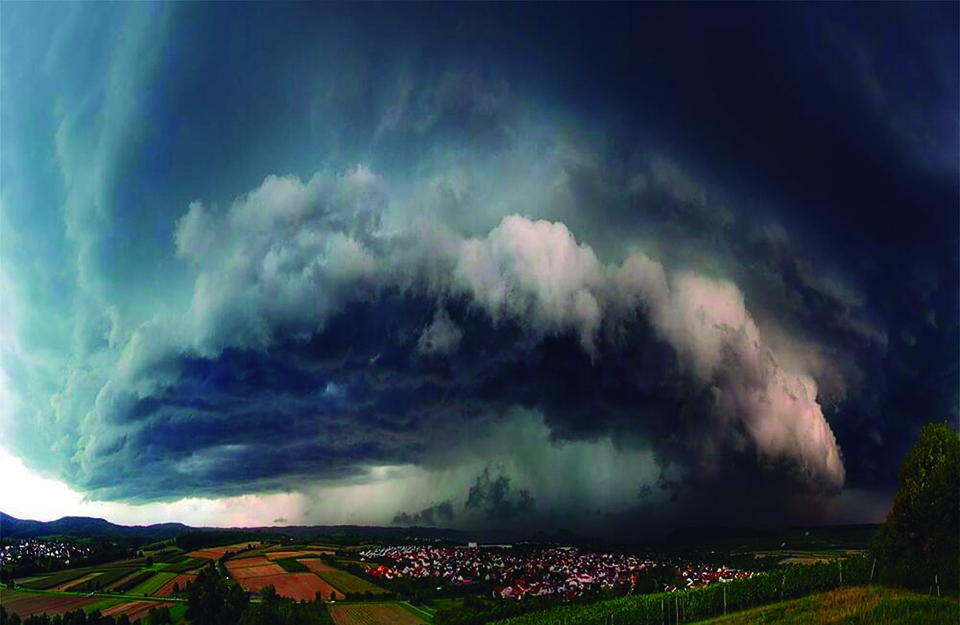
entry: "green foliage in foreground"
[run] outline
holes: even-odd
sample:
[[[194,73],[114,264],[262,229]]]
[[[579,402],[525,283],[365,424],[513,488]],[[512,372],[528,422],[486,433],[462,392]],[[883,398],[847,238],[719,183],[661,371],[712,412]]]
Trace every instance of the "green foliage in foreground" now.
[[[741,612],[701,623],[700,625],[752,625],[759,623],[770,625],[808,625],[812,623],[831,623],[839,625],[954,625],[960,621],[960,604],[953,600],[915,594],[907,591],[872,586],[866,587],[846,588],[805,598]]]
[[[116,617],[102,614],[98,609],[88,613],[83,609],[78,609],[60,614],[51,616],[45,613],[32,615],[23,619],[17,614],[7,614],[6,609],[0,605],[0,625],[171,625],[174,621],[169,607],[151,608],[146,619],[136,619],[132,624],[126,613]]]
[[[251,604],[244,612],[238,625],[333,625],[333,621],[327,609],[326,605],[319,601],[312,602],[308,601],[299,602],[278,596],[272,586],[266,586],[261,593],[261,602],[257,604]]]
[[[947,423],[924,425],[917,443],[906,457],[900,470],[898,489],[889,515],[877,533],[873,546],[878,562],[880,581],[885,584],[927,590],[934,585],[953,590],[960,588],[960,486],[960,438]]]
[[[575,624],[590,625],[693,622],[737,611],[834,589],[841,585],[841,573],[844,585],[860,585],[868,583],[872,572],[872,560],[861,556],[838,562],[796,566],[727,583],[717,583],[706,587],[669,593],[630,596],[618,599],[590,604],[568,606],[532,613],[502,621],[508,625]]]

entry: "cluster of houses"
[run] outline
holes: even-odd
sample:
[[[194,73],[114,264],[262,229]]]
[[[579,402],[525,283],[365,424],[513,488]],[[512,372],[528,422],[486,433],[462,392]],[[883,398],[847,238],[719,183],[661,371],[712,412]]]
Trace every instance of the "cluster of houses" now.
[[[587,552],[568,547],[519,552],[500,548],[444,548],[424,546],[402,546],[363,551],[362,559],[379,563],[378,567],[370,569],[369,573],[377,577],[440,578],[454,584],[468,584],[480,581],[495,583],[494,593],[500,597],[518,599],[525,596],[556,595],[572,598],[592,588],[622,586],[632,593],[642,570],[661,564],[651,559],[629,554]],[[720,581],[727,581],[749,574],[744,572],[694,565],[687,565],[676,571],[689,587]]]
[[[53,559],[68,565],[72,559],[91,553],[91,549],[85,546],[53,540],[37,540],[31,539],[10,542],[0,546],[0,565],[23,563],[44,559]]]

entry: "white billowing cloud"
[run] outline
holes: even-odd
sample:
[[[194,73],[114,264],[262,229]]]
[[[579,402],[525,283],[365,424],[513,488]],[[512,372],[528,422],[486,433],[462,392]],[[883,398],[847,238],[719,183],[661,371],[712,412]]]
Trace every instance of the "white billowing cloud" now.
[[[317,174],[305,183],[294,177],[268,176],[260,187],[235,201],[225,214],[218,214],[195,201],[176,227],[177,254],[192,264],[197,271],[191,308],[185,322],[190,348],[203,355],[213,355],[228,346],[262,349],[270,346],[279,333],[307,336],[345,301],[345,292],[356,293],[359,285],[371,285],[378,268],[370,248],[386,202],[380,178],[362,165],[339,176]]]
[[[714,391],[715,404],[724,419],[742,424],[762,455],[773,461],[789,460],[806,479],[833,490],[843,486],[845,473],[836,441],[817,400],[817,385],[809,375],[785,371],[764,341],[757,326],[745,305],[742,292],[732,282],[708,278],[687,272],[675,276],[667,289],[655,267],[645,258],[627,261],[617,274],[620,294],[630,294],[632,284],[634,291],[647,308],[655,328],[676,349],[682,363],[689,367],[697,381]],[[714,461],[712,448],[705,459]],[[623,271],[627,267],[634,267],[634,271]],[[719,434],[732,434],[722,429]]]
[[[462,330],[450,318],[443,308],[437,310],[433,321],[424,330],[418,339],[417,346],[418,353],[425,355],[448,355],[456,352],[462,337]]]
[[[485,238],[463,240],[460,246],[452,285],[454,289],[468,293],[475,303],[485,309],[495,321],[504,314],[520,319],[531,318],[536,329],[549,332],[563,331],[571,327],[578,331],[581,343],[587,351],[593,351],[595,337],[601,325],[602,310],[596,294],[604,287],[605,271],[590,246],[578,243],[570,231],[560,222],[536,221],[514,215],[505,217]]]
[[[495,321],[507,318],[522,323],[537,336],[574,332],[586,352],[596,357],[602,328],[612,337],[631,315],[644,315],[701,388],[713,391],[716,420],[689,445],[700,448],[705,470],[715,467],[729,449],[743,450],[748,439],[765,461],[790,464],[807,482],[832,489],[843,486],[844,471],[837,445],[817,400],[818,389],[809,372],[782,367],[744,303],[743,292],[732,282],[688,272],[670,275],[660,263],[636,251],[619,264],[602,265],[592,247],[578,240],[565,224],[508,214],[484,237],[463,237],[439,224],[424,236],[401,228],[385,232],[380,221],[388,201],[384,180],[362,165],[340,176],[317,174],[305,183],[294,177],[269,176],[262,185],[220,213],[195,201],[177,224],[177,254],[190,263],[196,274],[192,305],[181,320],[151,322],[134,331],[117,365],[115,380],[141,396],[177,379],[171,360],[186,351],[210,358],[228,346],[266,350],[279,337],[307,337],[350,301],[375,297],[382,288],[419,289],[438,300],[438,313],[416,341],[421,355],[449,354],[457,349],[463,334],[441,307],[444,297],[463,297]],[[114,411],[130,400],[116,388],[98,400],[98,409]],[[87,445],[113,445],[92,435]]]

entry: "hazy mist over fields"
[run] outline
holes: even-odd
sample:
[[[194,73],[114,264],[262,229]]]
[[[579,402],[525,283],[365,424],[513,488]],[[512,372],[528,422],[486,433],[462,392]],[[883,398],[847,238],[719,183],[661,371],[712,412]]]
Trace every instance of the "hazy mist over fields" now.
[[[3,511],[27,519],[93,511],[117,522],[179,521],[203,525],[354,524],[570,530],[594,536],[650,536],[688,525],[776,526],[880,521],[888,510],[901,460],[923,423],[958,419],[958,5],[587,5],[3,4],[0,24],[0,466],[24,477],[0,486]]]

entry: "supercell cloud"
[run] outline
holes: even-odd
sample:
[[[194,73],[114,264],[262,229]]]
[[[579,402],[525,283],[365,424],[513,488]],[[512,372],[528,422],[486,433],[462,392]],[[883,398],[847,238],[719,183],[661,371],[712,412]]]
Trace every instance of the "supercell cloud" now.
[[[275,522],[306,523],[330,519],[332,508],[355,503],[353,522],[466,527],[561,527],[600,534],[651,534],[704,513],[724,524],[874,521],[875,512],[832,514],[854,492],[883,500],[894,486],[897,461],[922,422],[957,418],[957,147],[938,138],[956,131],[957,88],[956,53],[955,6],[881,7],[605,7],[585,15],[580,7],[449,7],[243,6],[229,12],[209,6],[39,8],[4,7],[3,56],[10,88],[3,91],[0,383],[0,444],[36,471],[57,478],[95,500],[136,503],[296,492],[306,503]],[[894,44],[930,73],[917,97],[867,59]],[[253,24],[264,30],[254,46],[240,34]],[[833,38],[838,29],[851,33],[850,49]],[[901,23],[897,11],[915,11],[917,20]],[[569,47],[574,21],[584,29]]]

